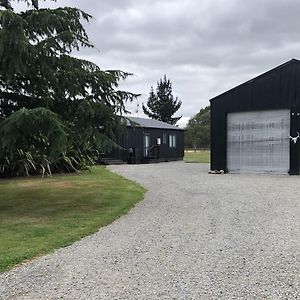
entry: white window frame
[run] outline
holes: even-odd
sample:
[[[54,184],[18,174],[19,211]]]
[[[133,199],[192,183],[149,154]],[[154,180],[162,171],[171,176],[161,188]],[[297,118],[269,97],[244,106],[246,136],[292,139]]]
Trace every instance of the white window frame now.
[[[143,144],[144,152],[143,150],[144,154],[144,157],[148,157],[149,156],[150,140],[150,135],[149,133],[145,133],[143,136]]]
[[[172,148],[176,148],[177,145],[176,134],[170,134],[169,137],[169,147]]]

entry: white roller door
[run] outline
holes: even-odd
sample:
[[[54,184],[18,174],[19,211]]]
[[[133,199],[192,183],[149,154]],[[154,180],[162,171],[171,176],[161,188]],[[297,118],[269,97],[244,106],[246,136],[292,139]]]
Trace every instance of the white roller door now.
[[[290,141],[289,137],[290,131],[290,110],[272,110],[268,111],[260,111],[236,113],[229,113],[227,117],[227,168],[229,172],[242,172],[265,173],[273,172],[278,174],[287,173],[289,169],[290,145]]]

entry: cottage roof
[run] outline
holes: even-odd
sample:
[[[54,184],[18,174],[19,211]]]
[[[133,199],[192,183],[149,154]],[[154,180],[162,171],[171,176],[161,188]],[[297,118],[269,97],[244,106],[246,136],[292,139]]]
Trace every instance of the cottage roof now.
[[[126,116],[126,118],[130,120],[132,122],[137,123],[140,127],[147,128],[152,128],[178,130],[185,130],[174,125],[169,124],[164,122],[152,119],[144,118],[140,118],[136,117]],[[127,122],[127,126],[131,126],[130,122]]]

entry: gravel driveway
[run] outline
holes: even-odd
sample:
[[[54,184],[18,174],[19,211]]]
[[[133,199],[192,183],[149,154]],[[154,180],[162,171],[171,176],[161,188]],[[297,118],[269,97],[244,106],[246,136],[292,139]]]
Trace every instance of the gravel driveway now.
[[[300,299],[300,176],[252,175],[207,175],[208,165],[175,162],[146,165],[133,165],[111,166],[110,169],[142,184],[149,190],[144,201],[140,203],[128,214],[95,234],[67,247],[0,276],[0,299],[140,299],[275,299]]]

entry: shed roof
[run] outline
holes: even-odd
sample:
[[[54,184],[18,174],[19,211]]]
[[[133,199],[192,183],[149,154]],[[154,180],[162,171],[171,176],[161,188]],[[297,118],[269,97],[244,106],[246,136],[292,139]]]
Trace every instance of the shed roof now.
[[[152,119],[144,118],[140,118],[136,117],[126,116],[126,118],[130,120],[132,122],[137,123],[140,127],[147,128],[167,129],[170,130],[185,130],[174,125],[169,124],[164,122]],[[131,126],[130,122],[127,122],[127,126]]]
[[[277,72],[284,68],[288,67],[293,64],[300,64],[300,60],[294,58],[274,68],[255,77],[245,82],[226,91],[216,96],[209,100],[209,101],[213,101],[226,94],[230,93],[239,88],[247,85],[252,83],[252,82],[270,75],[271,74],[275,72]]]

